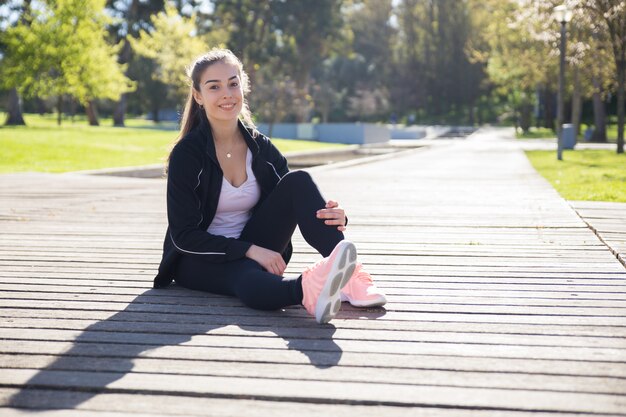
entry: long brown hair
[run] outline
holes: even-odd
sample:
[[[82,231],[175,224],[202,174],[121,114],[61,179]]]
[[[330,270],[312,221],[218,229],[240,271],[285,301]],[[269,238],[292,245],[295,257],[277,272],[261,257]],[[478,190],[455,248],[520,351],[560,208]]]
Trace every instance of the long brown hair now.
[[[235,66],[238,70],[242,88],[244,95],[250,92],[249,77],[243,68],[243,64],[233,52],[227,49],[214,48],[207,53],[197,58],[187,70],[187,74],[190,80],[190,89],[183,112],[181,120],[181,127],[177,138],[174,144],[175,146],[184,136],[201,123],[202,118],[206,118],[205,112],[196,101],[193,96],[193,90],[200,91],[200,78],[206,68],[216,63],[221,62],[227,63]],[[251,113],[246,99],[244,99],[239,117],[246,126],[256,131],[256,127],[252,119]]]

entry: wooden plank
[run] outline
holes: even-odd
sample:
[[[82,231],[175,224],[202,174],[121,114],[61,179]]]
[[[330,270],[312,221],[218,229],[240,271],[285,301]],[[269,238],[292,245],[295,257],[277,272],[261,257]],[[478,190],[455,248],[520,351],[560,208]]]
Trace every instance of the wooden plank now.
[[[526,322],[498,321],[491,322],[483,319],[478,315],[455,315],[453,319],[446,321],[444,315],[437,317],[434,313],[410,321],[388,320],[383,316],[374,320],[337,319],[333,324],[336,329],[357,329],[420,332],[426,331],[445,332],[493,333],[508,334],[594,336],[620,338],[624,336],[626,325],[610,325],[605,323],[593,325],[577,324],[552,324],[530,320]],[[231,325],[235,317],[231,316],[226,317],[215,314],[194,315],[170,313],[166,315],[159,313],[125,311],[114,314],[106,311],[92,310],[83,310],[78,318],[75,310],[55,309],[6,309],[0,312],[2,327],[11,327],[19,325],[21,319],[42,319],[54,321],[72,320],[83,324],[84,328],[98,322],[100,327],[113,329],[117,326],[136,325],[146,331],[168,328],[172,323],[175,329],[195,329],[190,331],[204,333],[207,325]],[[238,326],[249,326],[254,329],[267,326],[267,320],[264,316],[237,314],[236,319]],[[274,324],[275,328],[295,327],[303,329],[318,329],[317,324],[307,321],[292,322],[283,320]],[[356,310],[346,305],[343,310]]]
[[[386,286],[410,288],[448,288],[462,291],[466,288],[457,284],[478,285],[486,289],[513,288],[523,290],[576,291],[588,286],[590,291],[604,291],[621,293],[626,283],[626,274],[618,273],[604,273],[548,272],[490,271],[474,270],[460,271],[423,268],[418,272],[404,272],[396,268],[392,271],[375,266],[368,265],[368,269],[375,275],[376,279]],[[62,269],[51,271],[39,269],[27,272],[22,269],[6,267],[0,274],[1,282],[14,283],[47,283],[61,282],[79,286],[123,286],[148,289],[152,287],[153,271],[146,270],[130,273],[114,271],[96,270],[91,274],[86,270]],[[174,290],[174,284],[167,290]]]
[[[385,330],[394,332],[395,337],[402,337],[401,332],[434,332],[487,333],[529,335],[594,336],[612,338],[624,338],[626,330],[626,326],[609,325],[605,323],[592,325],[576,324],[567,324],[492,322],[470,315],[463,316],[457,315],[454,320],[446,320],[446,316],[437,317],[431,314],[408,321],[398,321],[382,319],[368,320],[336,319],[332,325],[337,329]],[[187,314],[168,313],[170,314],[125,311],[112,314],[106,311],[90,310],[82,310],[78,319],[75,311],[59,309],[3,309],[0,315],[2,327],[19,327],[23,319],[28,320],[32,327],[39,320],[60,322],[70,320],[82,323],[84,328],[97,323],[99,328],[122,330],[126,328],[137,328],[149,332],[170,330],[172,332],[204,333],[209,329],[233,324],[233,317],[213,314],[197,315],[191,320]],[[257,315],[239,315],[236,316],[236,324],[257,331],[268,327],[267,318]],[[293,322],[284,320],[273,324],[273,328],[283,331],[288,328],[297,328],[308,334],[314,333],[320,329],[316,324],[308,321]],[[376,338],[375,333],[368,334],[368,339]]]
[[[301,381],[314,381],[322,379],[326,381],[350,383],[359,383],[424,385],[424,381],[428,381],[428,385],[521,390],[533,390],[539,383],[548,390],[559,392],[565,391],[582,393],[624,395],[626,391],[622,378],[554,375],[506,372],[459,372],[455,369],[450,370],[409,368],[395,368],[393,373],[381,373],[378,368],[361,366],[352,367],[338,366],[324,369],[301,364],[261,363],[251,362],[199,361],[134,358],[132,362],[132,374],[154,374],[212,376],[240,378],[256,378]],[[129,373],[129,360],[124,358],[91,358],[87,360],[81,357],[63,356],[30,355],[16,360],[7,356],[0,357],[0,368],[13,370],[42,369],[53,371],[104,372]]]
[[[344,352],[375,352],[402,355],[431,355],[440,354],[461,356],[500,357],[551,359],[563,359],[575,357],[581,360],[597,360],[617,362],[626,360],[626,349],[620,348],[588,345],[584,346],[533,345],[527,341],[520,342],[513,340],[506,343],[507,337],[498,337],[496,343],[484,342],[482,337],[477,341],[469,341],[452,332],[447,338],[438,333],[439,340],[427,338],[422,341],[412,341],[398,340],[391,343],[375,340],[368,340],[366,345],[359,340],[335,339],[329,344],[325,338],[309,339],[298,337],[288,337],[290,346],[308,346],[306,350],[326,350]],[[166,345],[179,344],[183,343],[187,346],[222,348],[235,348],[239,346],[251,346],[257,349],[277,349],[284,348],[286,343],[283,338],[252,335],[232,336],[222,336],[208,334],[188,335],[169,334],[133,333],[87,331],[79,332],[67,330],[27,329],[12,329],[0,328],[0,336],[5,340],[31,340],[72,341],[78,338],[81,342],[96,343],[107,345],[126,343],[142,346],[146,349]],[[332,329],[333,337],[336,329]]]
[[[78,343],[50,341],[17,340],[15,341],[0,341],[0,353],[7,356],[8,360],[21,356],[27,358],[44,353],[61,357],[74,357],[87,367],[96,358],[118,358],[133,361],[139,358],[147,358],[157,360],[183,360],[192,362],[203,361],[211,361],[231,363],[235,366],[239,363],[292,364],[318,368],[326,370],[336,366],[340,367],[374,367],[383,375],[394,375],[395,369],[413,369],[470,372],[527,374],[538,375],[608,377],[611,381],[623,379],[626,372],[626,364],[622,361],[534,358],[506,356],[480,356],[447,354],[443,352],[434,354],[401,355],[379,352],[358,352],[331,350],[306,350],[304,345],[294,345],[292,349],[264,349],[242,346],[227,349],[205,346],[169,345],[156,348],[150,345],[123,344],[103,344],[83,342]]]
[[[580,217],[595,231],[602,240],[611,250],[616,257],[626,266],[626,203],[592,202],[583,202],[575,201],[570,203],[577,212]]]
[[[390,294],[388,308],[406,309],[406,305],[416,301],[421,305],[435,304],[473,306],[533,306],[542,307],[546,306],[570,308],[575,307],[595,309],[599,308],[615,310],[626,308],[626,298],[623,294],[616,297],[604,297],[597,299],[592,297],[566,296],[551,296],[544,297],[522,296],[511,293],[494,296],[483,295],[476,297],[469,297],[461,295],[439,294],[428,291],[419,291],[419,294],[411,293],[400,295]],[[62,288],[55,290],[48,289],[34,290],[16,288],[3,291],[0,295],[0,304],[5,300],[59,300],[89,302],[125,302],[199,305],[209,299],[199,294],[195,296],[185,292],[181,294],[168,294],[161,292],[152,292],[145,294],[125,294],[119,291],[111,293],[100,291],[69,291],[65,292]],[[224,305],[230,304],[230,300],[224,300]],[[223,299],[217,299],[219,303]]]
[[[300,381],[297,385],[289,380],[272,379],[270,385],[265,378],[234,378],[211,376],[185,375],[186,384],[182,385],[177,375],[100,372],[82,372],[80,376],[69,371],[42,371],[7,369],[0,375],[0,384],[12,381],[27,383],[39,388],[58,387],[71,387],[75,389],[92,389],[128,393],[144,390],[156,393],[181,395],[200,395],[234,398],[244,397],[263,400],[275,400],[283,396],[302,402],[337,402],[345,404],[358,403],[372,405],[417,406],[446,407],[455,405],[460,397],[468,407],[507,410],[584,412],[619,413],[623,404],[619,396],[600,394],[527,390],[516,390],[422,385],[394,384],[392,389],[386,389],[385,384],[367,383],[354,383],[327,381]]]
[[[389,306],[385,311],[379,311],[385,314],[391,314],[395,312],[410,312],[415,313],[436,312],[459,313],[499,315],[538,315],[573,316],[607,318],[626,318],[626,307],[619,306],[615,307],[609,305],[603,306],[595,306],[586,304],[582,306],[571,303],[560,306],[550,302],[543,301],[522,303],[516,304],[511,301],[502,304],[492,303],[480,303],[470,300],[466,303],[455,300],[455,302],[425,302],[419,305],[409,302],[405,303],[395,302],[393,307]],[[81,300],[78,294],[72,296],[47,299],[43,296],[39,297],[32,296],[27,299],[0,297],[0,307],[24,308],[41,306],[45,307],[60,306],[69,301],[81,309],[123,309],[127,304],[117,302]],[[196,305],[177,305],[177,310],[192,313],[199,312],[203,309],[209,308],[221,314],[228,314],[234,308],[239,308],[239,305],[232,306],[229,301],[224,301],[220,299],[211,299]],[[151,304],[146,304],[148,309]]]
[[[428,341],[456,343],[470,343],[480,333],[482,344],[491,344],[568,347],[591,347],[626,348],[626,338],[611,327],[603,331],[613,331],[608,338],[605,334],[587,335],[583,336],[569,334],[557,335],[549,333],[540,334],[532,333],[528,329],[526,333],[518,333],[524,327],[517,326],[517,333],[505,330],[505,326],[491,326],[491,332],[486,331],[480,326],[458,326],[424,326],[414,325],[411,332],[400,332],[396,329],[391,330],[376,328],[372,326],[343,328],[337,327],[334,333],[334,338],[346,340],[365,340],[385,342],[400,341],[422,343]],[[184,335],[237,336],[253,336],[274,337],[278,333],[283,337],[289,337],[305,339],[320,339],[326,336],[328,332],[311,326],[305,328],[285,326],[277,327],[274,333],[262,324],[249,325],[244,329],[225,323],[204,324],[164,323],[139,323],[116,321],[103,322],[79,320],[19,318],[0,321],[0,330],[8,339],[26,332],[36,335],[47,334],[53,330],[126,333],[152,335],[157,334]]]
[[[285,401],[272,401],[252,400],[245,398],[230,399],[210,397],[187,397],[182,400],[180,396],[147,394],[101,393],[95,394],[75,391],[39,390],[29,390],[27,398],[20,397],[24,407],[37,409],[37,414],[46,417],[116,417],[132,415],[138,417],[146,417],[154,415],[216,416],[241,417],[243,409],[248,417],[292,417],[295,411],[302,415],[349,417],[356,415],[365,417],[396,416],[447,417],[483,417],[487,415],[502,415],[500,411],[490,411],[482,409],[466,409],[456,408],[452,409],[420,407],[396,407],[379,405],[371,406],[352,404],[348,407],[341,404],[321,404]],[[32,416],[32,412],[19,410],[3,409],[2,414],[7,417],[15,417]],[[560,417],[571,417],[588,416],[609,417],[605,414],[578,414],[562,413]],[[505,415],[513,417],[528,417],[527,413],[508,409]],[[16,390],[0,389],[0,401],[15,394]],[[533,413],[532,417],[554,417],[553,413]],[[63,410],[45,410],[41,409],[64,408]],[[67,407],[76,407],[76,409],[67,409]]]
[[[499,256],[493,253],[493,249],[489,251],[485,249],[477,250],[447,250],[438,248],[418,251],[414,250],[364,250],[359,247],[359,255],[364,256],[375,255],[398,256],[418,256],[427,258],[451,256],[465,258],[531,259],[542,262],[546,259],[557,259],[565,261],[579,260],[581,255],[571,251],[551,251],[542,253],[525,250],[515,254],[512,250],[505,256]],[[2,250],[4,256],[15,259],[32,255],[34,251],[40,256],[53,259],[109,259],[114,258],[120,261],[129,260],[133,261],[142,256],[155,262],[159,261],[161,256],[160,249],[121,249],[93,248],[91,253],[76,252],[81,247],[69,248],[48,248],[44,249],[33,247],[26,247],[19,251],[14,247]],[[607,260],[607,254],[604,247],[594,251],[584,251],[584,257],[590,262],[603,262]],[[310,256],[301,256],[302,259],[313,259],[319,255],[310,251],[299,251]]]
[[[430,307],[422,309],[419,313],[403,311],[393,311],[382,309],[371,309],[367,310],[350,308],[342,309],[337,319],[358,319],[404,321],[426,320],[437,321],[474,321],[479,320],[496,323],[527,323],[565,325],[593,325],[624,326],[624,316],[572,315],[542,314],[532,313],[522,309],[518,314],[498,314],[491,312],[484,313],[463,311],[457,308],[439,310],[435,308]],[[259,316],[259,312],[246,308],[239,304],[235,304],[231,307],[227,306],[212,306],[207,303],[201,307],[179,306],[175,309],[170,306],[157,304],[149,304],[131,305],[108,303],[70,303],[54,301],[39,302],[13,302],[9,305],[2,305],[3,308],[31,310],[61,310],[72,311],[76,314],[81,314],[85,311],[93,311],[135,313],[154,313],[164,315],[178,314],[197,317],[215,315],[244,316]],[[266,313],[267,317],[274,319],[289,318],[302,318],[307,317],[301,308],[285,308],[282,312]]]
[[[82,285],[75,285],[75,281],[67,280],[33,280],[29,279],[27,284],[23,284],[24,279],[13,279],[0,277],[0,289],[7,298],[18,298],[22,295],[42,293],[51,294],[99,294],[142,297],[150,297],[157,301],[175,300],[177,302],[196,298],[205,299],[205,294],[181,288],[171,288],[167,292],[146,290],[146,285],[129,286],[121,285],[113,286],[101,281],[81,282]],[[475,288],[481,291],[472,298],[479,299],[533,299],[593,301],[602,300],[614,300],[626,303],[626,285],[623,291],[616,291],[613,287],[608,291],[598,291],[594,288],[588,291],[574,291],[570,288],[542,289],[529,288],[523,283],[507,288],[501,288],[490,289],[483,284],[476,285],[468,283],[467,288]],[[423,283],[423,285],[399,286],[384,280],[378,280],[378,287],[384,288],[389,300],[401,302],[407,297],[465,297],[463,289],[456,288],[456,283]]]
[[[553,265],[545,261],[546,266],[537,262],[529,262],[525,263],[519,262],[495,262],[487,258],[484,262],[469,262],[465,260],[447,263],[451,257],[421,257],[417,256],[410,262],[405,264],[392,262],[395,258],[388,260],[377,259],[364,255],[368,266],[381,270],[381,266],[385,266],[383,271],[406,271],[418,275],[424,270],[457,270],[469,272],[474,271],[488,271],[525,272],[538,274],[538,266],[542,267],[542,273],[549,274],[559,273],[568,274],[588,274],[592,276],[599,274],[611,274],[624,277],[624,269],[619,269],[619,265],[613,265],[614,257],[609,257],[601,264],[590,265],[586,263],[573,263],[559,262]],[[10,259],[2,261],[3,270],[17,266],[33,268],[64,268],[70,270],[82,267],[90,268],[89,262],[73,262],[69,260],[65,262],[58,261],[54,262],[37,261],[17,260]],[[299,256],[291,261],[289,266],[293,268],[298,269],[309,266],[311,262],[319,260],[319,256],[308,258]],[[135,265],[150,266],[150,271],[154,273],[156,269],[155,264],[144,262],[139,256],[136,262],[119,265],[115,270],[117,273],[121,269],[135,268]],[[110,263],[96,262],[105,271],[111,267]],[[419,265],[419,269],[409,267]]]

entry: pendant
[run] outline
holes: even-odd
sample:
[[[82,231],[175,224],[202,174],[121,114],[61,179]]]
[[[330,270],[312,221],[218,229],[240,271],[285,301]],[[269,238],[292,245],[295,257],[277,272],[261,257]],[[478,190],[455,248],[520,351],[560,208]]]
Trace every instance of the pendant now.
[[[231,153],[227,153],[226,156],[227,158],[231,158],[232,154],[231,156]]]

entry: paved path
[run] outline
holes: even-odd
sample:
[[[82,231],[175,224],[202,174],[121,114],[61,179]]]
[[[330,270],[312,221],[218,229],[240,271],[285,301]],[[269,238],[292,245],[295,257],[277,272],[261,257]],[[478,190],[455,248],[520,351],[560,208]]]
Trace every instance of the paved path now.
[[[339,199],[351,215],[348,237],[356,242],[362,259],[389,295],[387,309],[359,310],[346,306],[329,326],[317,326],[299,306],[272,313],[253,312],[232,299],[175,288],[152,290],[150,286],[160,254],[164,222],[164,181],[91,176],[27,174],[0,177],[0,380],[0,416],[22,415],[24,408],[63,410],[36,413],[42,416],[186,415],[277,416],[523,416],[626,415],[626,269],[569,205],[531,167],[516,143],[502,139],[502,131],[486,130],[469,138],[365,164],[312,170],[327,196]],[[318,257],[299,239],[288,272],[292,276]]]

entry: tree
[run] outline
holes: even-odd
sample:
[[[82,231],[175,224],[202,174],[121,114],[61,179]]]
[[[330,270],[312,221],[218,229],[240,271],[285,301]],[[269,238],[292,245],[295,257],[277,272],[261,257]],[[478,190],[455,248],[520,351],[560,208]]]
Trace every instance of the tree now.
[[[277,55],[277,34],[275,30],[274,5],[275,1],[237,0],[214,0],[215,11],[208,19],[211,24],[205,24],[207,30],[214,33],[221,32],[221,37],[226,40],[226,46],[236,54],[246,66],[252,84],[255,84],[257,66],[267,64],[275,65],[273,58]]]
[[[556,35],[550,28],[552,21],[540,15],[538,6],[531,0],[484,0],[486,1],[474,0],[469,3],[476,20],[475,24],[483,28],[482,37],[472,47],[473,58],[486,63],[490,80],[495,84],[497,93],[506,97],[515,115],[516,126],[520,126],[525,133],[531,128],[532,109],[536,103],[536,91],[541,86],[548,87],[552,82],[549,74],[555,73],[557,55],[553,54]]]
[[[307,121],[311,100],[309,89],[312,69],[325,58],[329,56],[331,51],[342,37],[343,19],[340,0],[317,0],[313,2],[293,0],[273,2],[273,11],[275,12],[276,28],[281,34],[280,41],[285,47],[291,49],[294,56],[292,74],[298,90],[299,102],[304,104],[296,109],[297,122]]]
[[[610,48],[605,30],[599,27],[594,15],[590,13],[581,6],[573,8],[573,17],[567,25],[568,39],[568,49],[566,57],[570,74],[569,80],[566,84],[571,92],[572,101],[571,120],[577,134],[580,128],[583,99],[590,98],[593,103],[593,121],[594,127],[592,140],[606,142],[606,116],[604,99],[605,93],[610,91],[614,72],[613,66],[606,63],[611,63]]]
[[[16,87],[11,87],[8,95],[7,112],[7,118],[5,122],[6,125],[25,125],[22,110],[22,102]],[[11,4],[5,5],[11,12],[20,16],[18,22],[24,25],[28,25],[30,21],[30,8],[31,0],[26,0],[19,4]],[[3,51],[6,48],[2,47]]]
[[[578,0],[577,5],[591,12],[595,16],[605,29],[612,49],[616,72],[618,119],[617,153],[619,154],[624,152],[625,97],[626,91],[626,0]]]
[[[149,30],[151,26],[150,16],[164,9],[164,0],[154,0],[150,1],[138,0],[107,0],[106,3],[107,8],[114,18],[113,24],[109,25],[109,30],[116,43],[121,43],[121,47],[118,52],[118,62],[125,65],[130,63],[132,58],[132,51],[129,38],[138,36],[139,30]],[[114,126],[124,126],[127,101],[127,95],[123,94],[119,99],[114,109],[113,120]]]
[[[299,98],[295,82],[287,76],[280,76],[260,70],[257,77],[258,83],[253,95],[257,104],[255,107],[255,112],[261,119],[269,124],[268,136],[272,137],[273,128],[274,124],[284,119],[293,109],[294,105],[298,105],[297,101]]]
[[[203,39],[195,34],[194,16],[186,18],[178,14],[177,9],[171,6],[166,6],[165,10],[151,17],[152,29],[139,31],[139,38],[129,38],[130,44],[137,54],[143,57],[152,59],[156,64],[156,71],[151,74],[153,79],[169,86],[171,97],[175,102],[183,103],[189,91],[189,85],[188,78],[184,70],[194,59],[207,51],[207,44],[211,43],[217,46],[220,44],[219,40],[212,38]]]
[[[324,123],[335,121],[345,121],[350,119],[349,110],[349,97],[355,95],[360,83],[367,79],[367,63],[364,57],[358,54],[351,54],[347,56],[337,54],[337,55],[326,59],[313,70],[312,96],[315,110]]]
[[[474,29],[472,1],[435,1],[403,0],[398,7],[399,40],[396,54],[398,87],[393,89],[394,102],[405,107],[398,112],[417,111],[432,120],[474,123],[474,109],[479,97],[485,90],[485,61],[472,59],[471,44]]]
[[[395,39],[396,30],[391,23],[393,9],[391,0],[361,0],[346,11],[346,19],[348,26],[352,33],[350,40],[352,44],[352,52],[363,57],[367,65],[367,78],[360,81],[370,85],[381,87],[387,84],[392,72],[390,65],[393,58],[393,43]]]
[[[343,89],[342,85],[347,89],[347,93],[351,96],[348,102],[350,106],[349,112],[358,118],[383,118],[387,116],[389,111],[390,80],[394,78],[392,63],[393,59],[393,43],[395,39],[396,30],[391,23],[393,8],[391,0],[359,0],[346,10],[346,21],[351,34],[349,38],[352,47],[348,58],[353,64],[360,63],[360,68],[353,68],[354,72],[346,77],[341,77],[336,86],[339,94]],[[327,71],[327,78],[332,79],[339,76]],[[344,53],[334,61],[345,62]]]
[[[96,0],[59,0],[43,4],[33,11],[33,20],[28,24],[21,23],[7,30],[3,38],[7,46],[5,59],[2,69],[2,78],[9,87],[15,87],[21,94],[31,97],[57,97],[58,124],[61,123],[62,105],[64,96],[74,97],[85,106],[89,106],[97,98],[117,99],[123,92],[130,91],[133,87],[131,82],[123,74],[124,68],[116,62],[117,48],[107,44],[105,38],[105,27],[107,20],[104,10],[104,1]]]
[[[398,7],[397,15],[399,28],[398,41],[395,47],[393,64],[395,68],[394,82],[391,83],[392,93],[392,101],[397,112],[401,114],[425,107],[426,97],[423,64],[421,56],[423,34],[421,20],[425,14],[419,7],[418,0],[403,0]]]
[[[133,108],[135,111],[143,113],[151,113],[152,120],[156,123],[160,121],[160,115],[162,110],[175,108],[181,103],[175,102],[170,91],[170,87],[158,79],[154,76],[159,69],[157,64],[154,60],[140,56],[136,56],[129,64],[128,76],[137,83],[137,89],[133,94],[129,94],[128,101],[129,108]]]

